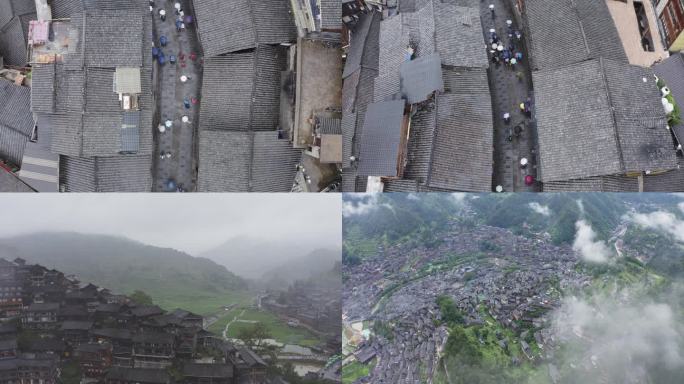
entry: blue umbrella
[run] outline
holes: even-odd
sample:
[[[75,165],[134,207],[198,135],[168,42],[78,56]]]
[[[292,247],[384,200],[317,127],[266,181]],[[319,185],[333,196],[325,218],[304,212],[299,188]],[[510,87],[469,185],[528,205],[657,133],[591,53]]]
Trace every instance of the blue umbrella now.
[[[167,38],[165,36],[161,36],[160,39],[160,44],[162,47],[166,46],[167,42]]]

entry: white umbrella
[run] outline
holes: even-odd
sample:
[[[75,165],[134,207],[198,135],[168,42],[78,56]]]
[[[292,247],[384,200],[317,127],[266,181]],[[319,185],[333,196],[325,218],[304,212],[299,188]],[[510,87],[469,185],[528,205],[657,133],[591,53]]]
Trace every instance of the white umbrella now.
[[[495,28],[494,30],[493,28],[488,31],[491,33],[495,33]]]
[[[187,81],[188,80],[187,76],[183,75],[180,78],[181,82],[183,82],[183,83]]]
[[[174,123],[170,120],[166,120],[165,125],[167,128],[171,128],[173,124]]]
[[[494,43],[492,45],[492,49],[495,49],[496,50],[498,46],[498,44]]]
[[[528,160],[525,158],[521,158],[520,163],[522,166],[526,166],[528,164]]]
[[[518,61],[514,58],[513,58],[510,60],[511,64],[516,64],[517,62]]]
[[[166,131],[166,127],[163,125],[159,125],[158,130],[159,128],[160,133],[164,133]]]
[[[189,121],[189,120],[188,116],[182,116],[182,119],[183,123],[188,123]]]
[[[501,52],[501,50],[502,52],[504,48],[503,45],[499,44],[497,48],[497,50]]]
[[[503,192],[503,187],[501,185],[497,185],[496,188],[496,192],[500,193]]]
[[[176,8],[174,9],[180,10],[181,6],[181,4],[177,2],[176,2],[174,6]]]

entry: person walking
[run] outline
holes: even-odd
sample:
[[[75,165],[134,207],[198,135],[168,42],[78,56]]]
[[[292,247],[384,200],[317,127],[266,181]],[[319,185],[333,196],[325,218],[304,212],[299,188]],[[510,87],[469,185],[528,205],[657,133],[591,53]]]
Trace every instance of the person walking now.
[[[496,16],[495,15],[495,8],[494,4],[490,4],[489,7],[489,8],[491,15],[492,19],[494,20]]]
[[[166,11],[164,9],[160,9],[159,12],[160,18],[163,23],[166,19]]]

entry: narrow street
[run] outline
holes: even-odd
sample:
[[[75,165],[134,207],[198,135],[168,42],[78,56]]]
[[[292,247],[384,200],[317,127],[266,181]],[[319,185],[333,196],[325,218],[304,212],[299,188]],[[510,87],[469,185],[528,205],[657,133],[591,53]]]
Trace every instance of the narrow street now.
[[[534,119],[534,97],[527,50],[524,43],[524,36],[519,40],[515,34],[509,36],[508,20],[512,21],[511,31],[522,31],[514,16],[513,1],[507,0],[486,0],[480,2],[482,24],[490,58],[489,79],[492,101],[494,124],[494,173],[492,191],[500,184],[505,192],[527,192],[540,191],[538,182],[526,186],[525,176],[532,175],[536,179],[536,125]],[[502,61],[495,64],[492,60],[491,34],[489,30],[494,28],[502,46],[508,48],[513,47],[512,53],[518,52],[523,54],[521,61],[511,66]],[[533,118],[529,118],[520,110],[520,104],[525,102],[530,97]],[[503,117],[505,113],[510,113],[510,122],[506,124]],[[523,129],[519,134],[515,133],[515,126],[519,126]],[[489,8],[490,4],[494,4],[494,19]],[[523,158],[529,163],[524,167],[520,164]]]
[[[197,131],[202,80],[202,69],[203,59],[195,25],[194,14],[190,0],[178,0],[185,15],[193,17],[192,23],[186,25],[185,30],[177,31],[176,26],[177,15],[174,7],[175,1],[167,0],[157,0],[153,14],[154,24],[154,46],[159,48],[165,57],[165,64],[160,65],[157,57],[156,71],[157,79],[155,88],[158,111],[155,121],[155,146],[153,176],[154,176],[153,191],[166,191],[173,192],[179,189],[186,191],[195,191],[197,176]],[[164,126],[167,121],[172,121],[171,127],[161,132],[159,127]],[[166,13],[166,20],[162,21],[159,14],[162,8]],[[161,46],[160,39],[166,37],[166,46]],[[176,64],[170,62],[171,56],[175,56]],[[185,115],[189,121],[182,122]],[[185,103],[189,101],[189,109]],[[183,75],[185,82],[180,80]]]

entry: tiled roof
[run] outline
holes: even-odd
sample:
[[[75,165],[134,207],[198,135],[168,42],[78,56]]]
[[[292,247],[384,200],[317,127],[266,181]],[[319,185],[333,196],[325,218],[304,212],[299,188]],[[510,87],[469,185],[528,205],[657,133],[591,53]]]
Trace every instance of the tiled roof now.
[[[624,62],[628,61],[616,28],[605,1],[585,0],[526,0],[524,14],[531,44],[530,55],[534,69],[554,68],[580,62],[592,58],[603,57]]]
[[[301,157],[301,151],[293,148],[288,140],[278,139],[276,132],[244,132],[205,130],[200,132],[198,189],[202,192],[290,192],[296,171],[296,167]]]
[[[441,57],[443,64],[453,66],[486,68],[489,66],[478,8],[462,7],[445,2],[436,1],[434,13],[435,21],[435,33],[437,49]]]
[[[60,156],[60,184],[64,186],[65,192],[150,192],[152,185],[152,178],[151,174],[152,162],[151,156],[125,156],[82,158],[67,156]]]
[[[15,175],[10,173],[4,169],[0,167],[0,192],[34,192],[31,188],[23,182]],[[0,137],[0,142],[2,140]]]
[[[543,183],[543,192],[638,192],[638,178],[615,175],[608,176],[599,176],[580,179],[555,181]]]
[[[423,184],[427,182],[430,165],[436,126],[436,114],[434,110],[434,104],[431,104],[418,111],[411,119],[411,129],[409,135],[408,145],[407,164],[404,171],[404,178],[411,179],[417,181]]]
[[[379,75],[375,82],[374,89],[375,94],[374,99],[375,102],[386,100],[393,94],[399,92],[399,74],[401,65],[406,59],[406,54],[409,43],[409,37],[408,30],[402,28],[402,15],[397,15],[382,21],[380,25],[379,52],[379,65],[378,69]]]
[[[35,124],[30,108],[30,88],[22,86],[17,86],[10,82],[0,78],[0,124],[13,129],[27,136],[31,134]]]
[[[322,29],[340,29],[342,24],[342,0],[320,0],[321,26]]]
[[[389,180],[384,183],[384,192],[399,192],[403,193],[410,192],[418,192],[418,182],[414,180],[402,179],[396,180]]]
[[[281,48],[268,46],[259,46],[255,51],[231,54],[206,59],[203,77],[203,98],[200,109],[200,129],[228,130],[235,131],[264,130],[275,130],[278,124],[280,105],[280,73],[284,69],[285,57]]]
[[[86,42],[85,53],[85,64],[90,67],[101,67],[110,68],[120,66],[130,66],[142,67],[143,15],[137,16],[128,10],[101,10],[96,12],[88,13],[85,22],[85,38]]]
[[[675,154],[669,134],[665,127],[665,115],[652,77],[647,69],[609,60],[600,59],[588,61],[558,69],[538,71],[533,74],[536,98],[536,111],[540,152],[541,180],[547,182],[619,174],[629,171],[640,171],[670,169],[675,166]]]
[[[199,36],[205,55],[209,57],[256,47],[259,44],[277,44],[290,42],[296,39],[297,34],[288,0],[234,0],[230,1],[216,0],[195,0],[194,5],[199,31]]]
[[[397,175],[398,156],[400,148],[402,125],[405,104],[405,100],[395,100],[370,104],[367,111],[362,134],[358,173],[364,176],[393,176]]]
[[[30,89],[22,86],[17,86],[10,82],[0,78],[0,159],[7,160],[18,166],[21,166],[24,149],[35,125],[33,117],[30,110]]]
[[[359,22],[352,28],[351,35],[351,39],[343,73],[343,78],[346,78],[361,68],[363,56],[367,46],[371,45],[367,41],[371,32],[371,25],[374,24],[380,25],[379,14],[375,12],[368,14],[362,14]],[[376,34],[379,29],[375,28]]]
[[[493,129],[491,97],[487,94],[447,94],[439,95],[437,99],[437,121],[433,147],[431,165],[427,184],[432,187],[463,191],[491,191],[493,164]]]
[[[408,33],[411,46],[415,48],[415,55],[418,57],[426,56],[435,53],[436,45],[435,37],[436,27],[436,16],[434,12],[433,1],[423,1],[414,12],[402,11],[401,16],[403,29]]]
[[[333,117],[327,116],[317,116],[319,122],[319,126],[318,130],[320,134],[327,134],[338,135],[342,134],[341,127],[341,119]]]
[[[27,62],[28,27],[29,21],[36,19],[35,4],[34,0],[4,0],[0,2],[0,56],[3,56],[5,65],[20,66],[25,66]]]
[[[403,97],[411,104],[424,101],[436,91],[444,91],[444,84],[440,58],[438,54],[433,54],[428,56],[420,57],[414,60],[402,63],[400,75],[401,75],[401,92]]]
[[[644,175],[644,192],[684,192],[684,158],[680,157],[678,159],[678,168],[658,175]]]

